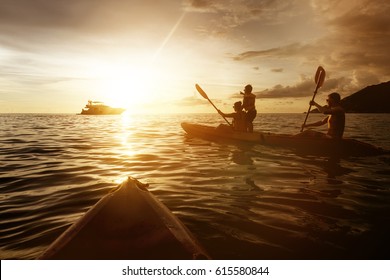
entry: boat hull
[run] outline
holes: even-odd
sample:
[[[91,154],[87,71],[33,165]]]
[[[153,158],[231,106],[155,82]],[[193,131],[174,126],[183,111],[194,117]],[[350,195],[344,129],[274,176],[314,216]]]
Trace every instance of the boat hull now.
[[[102,110],[91,109],[86,109],[88,110],[82,109],[82,110],[80,114],[83,115],[118,115],[122,114],[125,110],[126,109],[118,108],[111,108]]]
[[[123,113],[126,109],[122,108],[114,108],[104,104],[103,102],[97,101],[88,100],[88,102],[85,107],[81,112],[80,114],[83,115],[118,115]]]
[[[132,178],[130,178],[100,200],[81,218],[67,230],[41,255],[39,259],[66,259],[70,260],[89,259],[93,260],[100,259],[209,259],[208,255],[184,225],[171,213],[169,209],[158,200],[147,190],[145,185]]]
[[[217,127],[188,123],[182,123],[181,126],[189,135],[191,135],[212,140],[230,140],[234,141],[252,143],[271,146],[288,148],[304,154],[326,155],[337,156],[373,156],[388,153],[386,150],[354,139],[334,139],[323,137],[312,137],[296,135],[281,134],[257,132],[252,133],[235,131],[230,127],[225,125],[221,125]]]

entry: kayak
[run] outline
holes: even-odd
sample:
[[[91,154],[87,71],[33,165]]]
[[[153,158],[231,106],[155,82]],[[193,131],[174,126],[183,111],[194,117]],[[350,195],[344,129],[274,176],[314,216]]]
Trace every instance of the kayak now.
[[[141,183],[135,179],[130,177],[114,190],[101,199],[83,216],[71,226],[56,240],[46,249],[39,259],[61,259],[72,260],[89,259],[93,260],[102,259],[108,260],[131,259],[209,259],[208,255],[195,238],[181,221],[163,204],[146,189],[147,185]]]
[[[353,139],[346,138],[340,139],[333,139],[325,137],[317,137],[298,135],[281,134],[260,132],[251,132],[253,133],[236,131],[226,125],[220,125],[216,127],[211,126],[184,122],[181,125],[185,132],[189,135],[212,140],[232,140],[232,141],[245,143],[245,142],[291,149],[304,154],[339,156],[372,156],[384,154],[390,152],[379,147]]]

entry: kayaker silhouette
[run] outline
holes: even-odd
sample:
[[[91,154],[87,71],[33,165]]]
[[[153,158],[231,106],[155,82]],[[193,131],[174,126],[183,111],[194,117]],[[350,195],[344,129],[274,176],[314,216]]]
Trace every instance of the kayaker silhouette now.
[[[245,110],[246,114],[246,123],[247,127],[246,131],[251,132],[253,132],[253,121],[255,118],[257,114],[255,103],[256,95],[252,94],[253,86],[249,84],[245,86],[244,91],[239,93],[243,95],[243,109]]]
[[[234,113],[226,114],[219,110],[218,111],[219,114],[224,117],[229,117],[233,118],[232,126],[233,124],[233,129],[239,131],[246,131],[246,114],[243,110],[241,101],[237,101],[239,102],[235,102],[233,107],[235,112]]]
[[[304,131],[297,135],[323,136],[336,139],[341,139],[343,136],[345,125],[345,112],[340,103],[341,98],[339,93],[334,92],[329,94],[327,100],[328,106],[322,106],[314,101],[310,101],[310,105],[315,106],[321,113],[329,115],[327,117],[320,121],[309,124],[303,124],[302,128],[321,126],[327,123],[328,125],[328,130],[326,134],[310,131],[311,130]]]

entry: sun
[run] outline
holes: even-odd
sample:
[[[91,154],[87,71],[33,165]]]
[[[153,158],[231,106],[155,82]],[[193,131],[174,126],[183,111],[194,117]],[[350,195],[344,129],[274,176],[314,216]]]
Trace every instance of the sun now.
[[[106,76],[101,79],[101,94],[105,102],[111,105],[126,108],[141,106],[151,101],[151,90],[150,81],[152,78],[152,71],[144,67],[139,67],[124,66],[120,67],[111,68]]]
[[[182,67],[177,67],[174,62],[174,59],[165,58],[165,60],[152,59],[144,56],[135,57],[134,55],[123,55],[119,63],[120,58],[112,59],[107,59],[105,63],[100,61],[95,67],[90,67],[91,70],[89,74],[93,77],[91,85],[89,89],[92,95],[89,99],[101,101],[112,107],[119,107],[127,109],[127,113],[151,113],[171,111],[167,106],[174,106],[170,103],[178,96],[181,96],[183,80],[180,75],[182,71]]]

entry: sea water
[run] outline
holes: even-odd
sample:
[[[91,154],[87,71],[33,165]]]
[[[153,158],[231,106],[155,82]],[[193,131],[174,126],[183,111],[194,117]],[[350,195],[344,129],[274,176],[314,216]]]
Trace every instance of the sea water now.
[[[0,259],[34,259],[65,230],[100,199],[129,175],[149,184],[149,190],[173,212],[191,231],[214,259],[390,259],[390,253],[390,155],[344,158],[338,160],[310,155],[300,155],[286,149],[249,144],[237,144],[220,141],[214,142],[187,136],[179,124],[184,121],[217,126],[225,121],[217,114],[181,115],[144,115],[98,116],[30,114],[2,114],[0,120]],[[348,114],[345,136],[390,149],[389,114],[377,115]],[[301,114],[259,114],[255,121],[255,130],[293,134],[298,133],[305,116]],[[316,121],[324,116],[311,114],[308,122]]]

